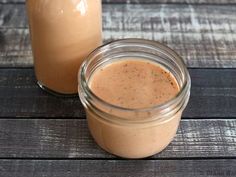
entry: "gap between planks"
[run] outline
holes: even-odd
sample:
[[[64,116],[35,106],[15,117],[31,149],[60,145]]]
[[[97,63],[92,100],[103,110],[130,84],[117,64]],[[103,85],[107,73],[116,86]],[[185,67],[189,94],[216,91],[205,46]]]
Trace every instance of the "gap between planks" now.
[[[105,4],[193,4],[206,5],[210,4],[219,5],[227,5],[227,4],[231,5],[236,4],[236,1],[234,0],[200,0],[202,1],[196,0],[103,0],[101,1]],[[2,0],[0,3],[1,4],[24,4],[25,2],[25,0]]]

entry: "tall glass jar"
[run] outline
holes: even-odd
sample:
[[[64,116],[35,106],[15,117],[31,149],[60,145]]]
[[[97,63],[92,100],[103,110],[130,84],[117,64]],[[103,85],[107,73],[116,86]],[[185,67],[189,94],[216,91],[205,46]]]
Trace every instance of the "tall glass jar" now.
[[[186,106],[189,100],[191,83],[190,77],[186,67],[181,57],[177,55],[174,51],[159,43],[152,41],[137,39],[128,39],[124,40],[119,40],[100,47],[90,54],[86,60],[82,65],[79,74],[79,90],[80,98],[85,108],[89,128],[92,135],[96,142],[105,150],[115,155],[127,158],[141,158],[150,156],[161,151],[171,142],[175,135],[181,118],[182,113]],[[180,89],[179,93],[173,98],[165,103],[148,108],[142,109],[132,109],[120,107],[109,103],[96,96],[90,88],[89,83],[91,77],[95,71],[103,66],[125,58],[141,58],[161,66],[170,72],[175,77]]]
[[[31,37],[32,48],[34,57],[34,64],[36,76],[40,87],[52,93],[57,94],[68,95],[77,93],[77,76],[78,70],[85,57],[93,50],[102,43],[101,0],[26,0],[26,4],[28,15]]]

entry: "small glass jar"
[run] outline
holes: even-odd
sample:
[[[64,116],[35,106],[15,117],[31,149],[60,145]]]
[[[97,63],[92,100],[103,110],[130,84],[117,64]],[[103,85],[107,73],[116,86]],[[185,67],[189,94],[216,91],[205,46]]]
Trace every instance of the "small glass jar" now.
[[[77,93],[77,74],[80,66],[89,53],[102,44],[102,19],[101,0],[26,0],[26,4],[28,15],[32,47],[34,58],[34,65],[36,77],[38,81],[39,86],[45,90],[56,95],[63,96],[69,95]]]
[[[160,152],[171,142],[175,135],[178,128],[182,113],[188,102],[190,94],[191,80],[189,74],[182,58],[169,48],[157,42],[139,39],[124,39],[107,44],[98,48],[89,55],[87,59],[82,65],[79,74],[79,92],[80,98],[85,108],[89,129],[94,139],[101,148],[115,155],[126,158],[142,158],[150,156]],[[180,89],[179,93],[172,99],[162,104],[143,109],[129,109],[110,104],[95,95],[89,87],[89,80],[95,70],[109,63],[125,58],[137,58],[135,57],[144,59],[155,63],[163,67],[170,72],[175,77]]]

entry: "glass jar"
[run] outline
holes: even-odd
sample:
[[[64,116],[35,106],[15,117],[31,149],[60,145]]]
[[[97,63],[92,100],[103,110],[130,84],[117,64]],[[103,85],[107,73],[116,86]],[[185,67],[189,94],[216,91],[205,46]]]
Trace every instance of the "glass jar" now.
[[[127,39],[123,40],[119,40],[100,47],[91,53],[81,67],[78,78],[79,78],[79,95],[85,109],[89,128],[91,133],[97,144],[105,150],[115,155],[126,158],[141,158],[153,155],[161,151],[171,142],[175,135],[181,118],[182,113],[186,106],[189,100],[191,83],[190,77],[182,58],[169,48],[157,42],[139,39]],[[163,67],[173,74],[179,86],[180,90],[176,97],[162,104],[143,109],[129,109],[110,104],[95,95],[89,87],[89,80],[95,70],[109,63],[125,58],[137,58],[135,57],[144,59],[155,63]]]
[[[77,93],[77,76],[78,70],[84,59],[90,52],[102,44],[101,0],[26,0],[26,4],[28,15],[31,37],[31,42],[33,51],[35,71],[39,86],[49,92],[59,95],[63,94],[68,95]]]

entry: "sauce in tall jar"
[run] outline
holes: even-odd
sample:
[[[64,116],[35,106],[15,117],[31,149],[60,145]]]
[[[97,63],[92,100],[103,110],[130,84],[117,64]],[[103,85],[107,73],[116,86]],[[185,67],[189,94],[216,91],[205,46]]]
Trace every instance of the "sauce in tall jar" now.
[[[36,77],[40,86],[46,90],[56,93],[65,94],[72,94],[77,92],[77,75],[79,67],[88,54],[97,47],[102,44],[102,29],[101,0],[27,0],[26,3],[28,15],[31,37],[32,48],[34,57],[34,64]]]

